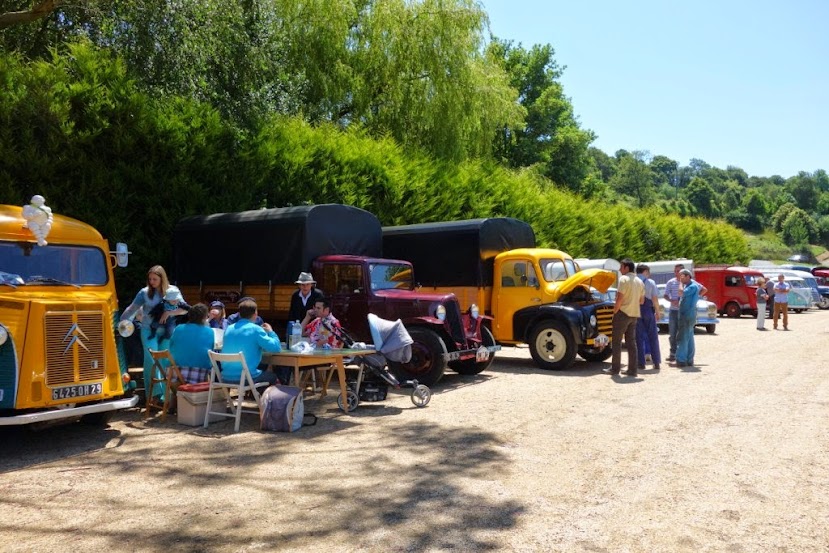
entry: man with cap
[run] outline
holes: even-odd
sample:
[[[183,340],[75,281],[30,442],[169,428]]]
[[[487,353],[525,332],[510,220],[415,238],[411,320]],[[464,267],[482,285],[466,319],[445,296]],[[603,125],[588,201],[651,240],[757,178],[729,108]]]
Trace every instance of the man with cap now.
[[[239,312],[233,314],[227,318],[226,327],[231,325],[239,321],[240,317]],[[242,303],[247,301],[251,302],[256,303],[255,299],[246,295],[238,300],[237,305],[241,306]],[[261,326],[263,325],[264,321],[257,313],[254,321],[256,325]]]
[[[225,330],[228,324],[226,316],[224,304],[220,301],[216,300],[211,303],[208,315],[208,324],[210,328],[215,328]]]
[[[310,319],[316,318],[315,304],[323,299],[323,294],[315,286],[316,282],[311,273],[305,272],[301,272],[296,282],[298,288],[291,296],[288,321],[303,321],[306,317],[306,315],[310,315]]]

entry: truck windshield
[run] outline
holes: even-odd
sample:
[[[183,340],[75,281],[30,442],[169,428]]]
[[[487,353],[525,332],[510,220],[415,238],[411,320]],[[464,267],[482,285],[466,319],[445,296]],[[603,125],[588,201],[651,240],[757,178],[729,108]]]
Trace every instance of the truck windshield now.
[[[544,280],[550,282],[564,281],[570,276],[577,272],[573,259],[541,259],[540,264]]]
[[[411,265],[403,264],[377,263],[375,264],[370,264],[370,272],[371,286],[372,290],[400,289],[413,290],[414,288],[412,269]]]
[[[102,250],[93,247],[66,245],[53,245],[39,246],[29,242],[20,242],[0,241],[0,272],[13,276],[5,279],[15,284],[54,286],[77,285],[93,285],[98,286],[106,284],[108,279],[107,258]]]

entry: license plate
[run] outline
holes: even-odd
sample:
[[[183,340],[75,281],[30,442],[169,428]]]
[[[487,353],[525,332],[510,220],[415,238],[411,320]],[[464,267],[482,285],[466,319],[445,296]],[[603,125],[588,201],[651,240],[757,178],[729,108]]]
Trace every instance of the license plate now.
[[[94,383],[92,384],[85,384],[62,387],[52,389],[52,400],[59,400],[75,398],[86,396],[99,395],[102,393],[102,383]]]
[[[485,347],[481,345],[476,352],[476,362],[484,362],[488,360],[490,354],[489,350]]]

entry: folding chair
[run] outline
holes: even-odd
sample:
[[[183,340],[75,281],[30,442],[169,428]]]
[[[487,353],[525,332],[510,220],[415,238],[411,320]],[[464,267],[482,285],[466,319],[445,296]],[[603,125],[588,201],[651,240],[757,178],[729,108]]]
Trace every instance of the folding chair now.
[[[207,402],[207,407],[203,424],[204,428],[208,427],[211,415],[234,418],[235,422],[234,432],[239,432],[242,412],[262,415],[259,389],[269,386],[268,382],[255,383],[242,353],[218,353],[212,350],[207,353],[211,361],[211,369]],[[239,382],[230,383],[222,381],[218,363],[227,363],[230,362],[237,362],[241,364],[242,369]],[[219,390],[225,394],[231,412],[221,411],[211,411],[213,403],[213,395],[215,390]],[[244,408],[243,404],[245,396],[249,390],[252,394],[256,403],[256,409]],[[235,399],[229,394],[234,388],[237,394]]]
[[[171,401],[172,391],[172,386],[175,379],[179,384],[186,383],[181,373],[173,358],[168,350],[156,350],[148,349],[153,360],[153,364],[151,374],[151,381],[148,387],[145,383],[145,404],[144,419],[148,418],[151,409],[155,409],[161,411],[161,418],[162,422],[166,421],[167,412]],[[160,406],[153,401],[152,391],[157,383],[165,383],[165,391],[163,404]],[[166,369],[162,362],[167,361]]]

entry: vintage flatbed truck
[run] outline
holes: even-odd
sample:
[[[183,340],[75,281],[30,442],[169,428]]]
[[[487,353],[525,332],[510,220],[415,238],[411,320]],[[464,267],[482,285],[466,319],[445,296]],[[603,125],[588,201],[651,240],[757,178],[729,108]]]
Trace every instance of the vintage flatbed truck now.
[[[439,381],[447,366],[463,374],[475,374],[487,368],[499,346],[484,343],[480,321],[461,311],[458,300],[452,292],[427,293],[415,289],[412,263],[382,256],[382,229],[379,221],[373,214],[355,207],[336,204],[323,204],[197,216],[180,220],[174,231],[174,269],[172,278],[189,303],[219,300],[232,310],[242,296],[250,296],[256,300],[261,316],[281,330],[287,322],[291,294],[297,289],[295,282],[300,272],[311,271],[320,289],[332,300],[332,311],[355,340],[371,342],[367,316],[369,312],[385,319],[401,319],[414,340],[410,363],[391,363],[391,369],[400,379],[416,379],[427,386]]]
[[[386,255],[412,262],[417,269],[418,282],[424,290],[434,293],[454,293],[459,299],[463,310],[476,309],[490,317],[484,332],[484,344],[495,343],[506,345],[528,344],[534,361],[543,369],[563,369],[571,366],[577,353],[587,361],[604,361],[611,355],[612,304],[595,299],[590,288],[605,292],[616,279],[611,271],[596,269],[581,271],[570,255],[555,249],[535,248],[535,235],[529,224],[513,218],[485,218],[480,219],[383,227],[383,248]]]

